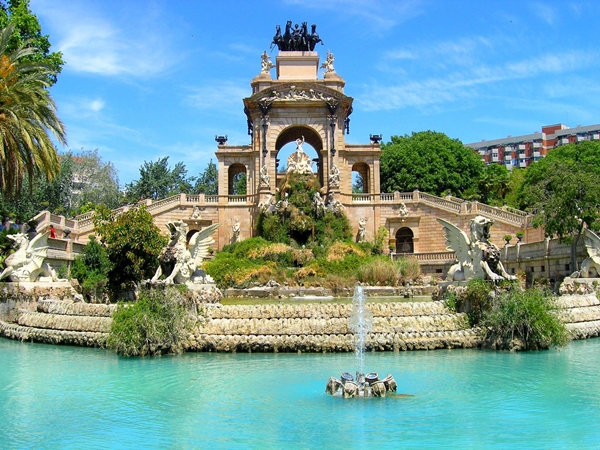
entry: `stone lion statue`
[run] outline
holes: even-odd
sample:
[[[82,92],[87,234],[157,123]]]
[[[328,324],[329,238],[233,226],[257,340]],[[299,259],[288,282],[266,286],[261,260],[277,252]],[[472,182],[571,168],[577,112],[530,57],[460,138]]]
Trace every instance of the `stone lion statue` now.
[[[203,260],[209,253],[209,246],[215,242],[211,235],[221,224],[213,224],[193,235],[190,240],[189,247],[186,245],[187,233],[187,224],[180,220],[166,223],[171,236],[169,244],[162,251],[159,257],[160,265],[150,283],[179,284],[185,284],[197,282],[206,282],[207,275],[202,270],[197,270]],[[164,280],[159,280],[162,275],[166,277]]]
[[[572,278],[576,278],[580,277],[585,278],[595,278],[600,277],[600,238],[596,233],[586,228],[583,233],[584,241],[587,250],[588,256],[582,263],[579,270],[571,275]]]
[[[502,280],[513,280],[517,277],[508,274],[500,261],[500,251],[498,247],[489,241],[490,229],[494,222],[490,219],[481,216],[477,216],[471,221],[470,230],[471,237],[469,238],[466,233],[459,228],[444,219],[438,218],[438,222],[443,226],[447,245],[447,249],[455,252],[458,262],[451,267],[447,276],[447,280],[459,281],[477,278],[482,279],[489,279],[495,282]]]
[[[30,242],[27,235],[22,233],[12,234],[8,234],[7,238],[13,241],[13,245],[17,248],[15,252],[6,258],[5,263],[6,267],[0,274],[0,280],[6,278],[14,282],[19,281],[32,282],[39,281],[42,276],[49,278],[49,281],[58,281],[54,270],[43,260],[47,257],[49,232],[36,235]]]

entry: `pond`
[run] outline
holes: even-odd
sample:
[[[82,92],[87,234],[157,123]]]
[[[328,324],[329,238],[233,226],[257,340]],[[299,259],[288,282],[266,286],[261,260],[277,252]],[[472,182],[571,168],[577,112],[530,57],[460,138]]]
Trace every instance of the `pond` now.
[[[573,342],[561,350],[521,354],[475,350],[445,350],[399,353],[367,353],[365,370],[394,374],[401,395],[379,399],[341,399],[324,394],[328,378],[357,368],[354,354],[222,354],[206,353],[128,360],[105,350],[26,343],[0,339],[0,411],[3,423],[0,429],[0,448],[128,448],[342,448],[346,449],[363,448],[597,448],[600,444],[600,384],[597,377],[600,364],[600,339]]]

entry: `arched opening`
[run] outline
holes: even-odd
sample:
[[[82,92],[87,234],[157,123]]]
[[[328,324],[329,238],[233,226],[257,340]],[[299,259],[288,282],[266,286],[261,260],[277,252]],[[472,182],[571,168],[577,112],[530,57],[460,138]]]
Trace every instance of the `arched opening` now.
[[[414,253],[414,240],[413,242],[414,235],[411,229],[407,227],[401,227],[396,233],[396,253]]]
[[[287,162],[290,155],[296,151],[296,140],[304,138],[304,142],[302,146],[304,152],[310,157],[313,162],[313,171],[317,174],[320,184],[323,185],[323,167],[322,154],[323,144],[321,138],[315,130],[306,126],[290,126],[281,132],[277,139],[276,143],[277,185],[280,179],[284,177],[287,169]]]
[[[193,235],[199,232],[199,230],[193,229],[189,231],[188,232],[186,236],[186,242],[189,243]]]
[[[352,193],[362,193],[364,194],[369,193],[370,179],[370,170],[369,165],[363,162],[355,163],[352,168]]]
[[[246,168],[243,164],[235,163],[229,167],[228,172],[228,195],[245,195],[247,192],[247,188],[246,184],[247,180],[246,173]]]

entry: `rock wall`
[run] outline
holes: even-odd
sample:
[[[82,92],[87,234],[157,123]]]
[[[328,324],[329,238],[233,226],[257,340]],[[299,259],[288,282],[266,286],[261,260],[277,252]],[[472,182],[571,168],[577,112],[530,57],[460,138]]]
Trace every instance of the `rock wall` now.
[[[350,304],[299,303],[283,305],[233,305],[205,304],[200,308],[197,327],[189,334],[188,351],[249,352],[329,352],[354,351],[353,334],[347,327],[352,308]],[[466,314],[449,311],[442,302],[371,303],[367,305],[374,317],[372,329],[367,338],[366,346],[368,351],[402,350],[427,350],[441,348],[463,348],[476,347],[481,344],[480,330],[469,327]],[[0,335],[8,338],[46,343],[101,347],[105,341],[116,306],[59,300],[42,299],[32,303],[36,308],[19,309],[15,321],[0,320]],[[575,340],[600,336],[600,302],[594,293],[565,295],[560,298],[561,314]]]

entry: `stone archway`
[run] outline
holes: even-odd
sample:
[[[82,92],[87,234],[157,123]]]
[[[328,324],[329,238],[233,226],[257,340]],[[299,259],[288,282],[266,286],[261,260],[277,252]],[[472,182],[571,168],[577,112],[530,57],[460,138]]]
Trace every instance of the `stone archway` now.
[[[287,144],[295,141],[304,137],[305,143],[310,145],[317,152],[316,171],[321,186],[324,186],[323,170],[324,166],[323,161],[323,141],[317,132],[311,127],[304,125],[293,125],[284,129],[279,135],[276,140],[275,146],[276,154],[276,159],[279,154],[280,150]],[[281,161],[280,163],[285,163],[285,161]]]
[[[401,227],[396,233],[396,253],[414,253],[414,233],[410,228],[406,227]]]
[[[370,168],[368,164],[364,162],[359,162],[352,165],[352,170],[353,192],[354,188],[355,174],[357,174],[360,179],[360,183],[362,187],[361,192],[355,192],[360,193],[366,194],[370,192]]]
[[[243,164],[235,163],[230,165],[228,169],[228,195],[245,195],[247,192],[247,188],[248,187],[244,186],[243,192],[239,192],[236,185],[240,180],[241,176],[246,181],[246,168]]]

